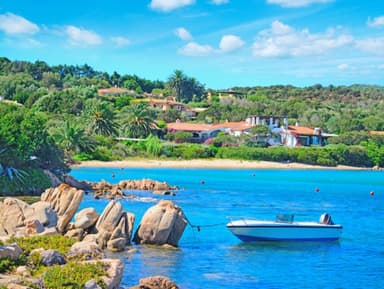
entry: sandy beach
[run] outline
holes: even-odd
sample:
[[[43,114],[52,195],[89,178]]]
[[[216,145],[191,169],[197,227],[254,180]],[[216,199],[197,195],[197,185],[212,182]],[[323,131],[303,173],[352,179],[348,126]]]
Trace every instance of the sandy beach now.
[[[84,161],[72,167],[107,167],[126,168],[130,167],[149,168],[161,167],[170,168],[218,168],[227,169],[231,168],[238,169],[315,169],[345,169],[356,170],[364,168],[345,166],[330,167],[309,165],[298,163],[285,163],[262,161],[248,161],[240,160],[218,159],[205,159],[183,160],[160,160],[138,159],[130,159],[132,160],[116,161],[110,161],[106,162],[100,161]]]

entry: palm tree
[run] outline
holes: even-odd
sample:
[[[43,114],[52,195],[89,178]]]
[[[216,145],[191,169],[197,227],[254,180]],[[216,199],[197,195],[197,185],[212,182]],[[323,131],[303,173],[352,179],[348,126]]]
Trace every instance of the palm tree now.
[[[10,182],[18,183],[23,184],[25,181],[25,177],[28,175],[27,172],[21,169],[16,168],[15,165],[22,163],[22,161],[17,158],[16,155],[12,149],[10,149],[8,145],[4,142],[0,141],[0,161],[1,159],[0,168],[0,177],[4,176],[8,178]]]
[[[170,76],[168,80],[168,84],[170,88],[174,90],[176,97],[176,98],[179,102],[183,98],[183,94],[184,84],[186,80],[186,76],[184,74],[182,70],[175,70],[173,75]]]
[[[144,138],[148,136],[153,130],[157,128],[154,118],[151,114],[151,112],[146,103],[138,103],[140,104],[133,105],[130,110],[128,117],[124,120],[123,129],[130,137],[139,138]]]
[[[107,136],[116,135],[118,126],[114,120],[114,113],[108,107],[106,103],[97,103],[90,108],[89,113],[90,118],[89,129],[94,133],[98,135],[102,135]]]
[[[96,144],[86,133],[84,129],[80,127],[77,123],[71,123],[70,121],[66,121],[63,126],[59,127],[53,135],[53,137],[56,143],[63,148],[66,156],[70,157],[73,153],[85,152],[90,151],[95,148]]]

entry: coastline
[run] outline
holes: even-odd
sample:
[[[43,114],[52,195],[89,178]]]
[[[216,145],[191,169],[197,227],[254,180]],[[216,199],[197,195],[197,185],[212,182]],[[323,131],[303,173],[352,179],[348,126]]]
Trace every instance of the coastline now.
[[[167,168],[206,168],[229,169],[327,169],[350,170],[365,170],[370,168],[364,168],[348,166],[341,166],[341,165],[334,167],[321,166],[298,163],[286,163],[263,161],[229,160],[231,159],[204,159],[182,160],[165,160],[143,159],[129,159],[131,160],[117,161],[83,161],[78,164],[72,165],[71,168],[82,167],[96,167],[119,168],[158,168],[162,167]]]

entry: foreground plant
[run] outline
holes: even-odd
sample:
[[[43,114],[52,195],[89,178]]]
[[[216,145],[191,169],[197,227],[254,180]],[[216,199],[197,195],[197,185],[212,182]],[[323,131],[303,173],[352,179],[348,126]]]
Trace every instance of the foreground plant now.
[[[102,288],[106,288],[106,284],[102,281],[101,277],[106,275],[104,265],[101,263],[80,263],[72,261],[62,266],[56,265],[48,268],[46,272],[43,275],[43,280],[44,288],[48,289],[69,288],[84,288],[85,284],[90,280],[95,280],[98,285]]]

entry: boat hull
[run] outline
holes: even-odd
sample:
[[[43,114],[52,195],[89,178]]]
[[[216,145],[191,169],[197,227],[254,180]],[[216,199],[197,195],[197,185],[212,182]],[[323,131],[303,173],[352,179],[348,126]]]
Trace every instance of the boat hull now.
[[[259,241],[334,241],[339,239],[342,229],[342,225],[329,225],[314,223],[289,223],[259,222],[234,221],[227,224],[227,228],[237,237],[244,242]]]

